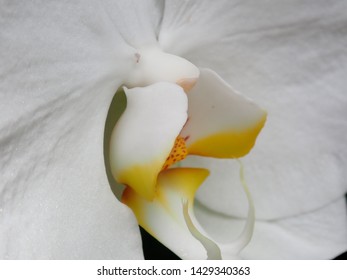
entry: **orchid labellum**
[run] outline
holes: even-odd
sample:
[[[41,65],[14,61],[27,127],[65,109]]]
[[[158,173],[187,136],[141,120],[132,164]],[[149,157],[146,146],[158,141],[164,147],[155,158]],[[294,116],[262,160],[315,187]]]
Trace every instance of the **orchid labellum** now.
[[[207,169],[174,167],[188,155],[196,155],[219,158],[236,158],[246,155],[254,145],[257,136],[264,124],[266,116],[265,112],[253,103],[235,92],[213,71],[206,69],[199,70],[185,59],[164,53],[160,50],[147,50],[136,54],[137,62],[129,83],[133,85],[148,85],[143,87],[125,88],[127,107],[114,128],[111,139],[110,155],[112,172],[117,181],[127,186],[122,198],[123,202],[132,208],[141,226],[183,258],[204,258],[198,249],[199,245],[190,232],[193,227],[185,222],[183,200],[189,203],[190,216],[194,216],[192,210],[195,192],[208,174]],[[253,216],[249,223],[254,223]],[[228,254],[236,255],[237,251]],[[245,234],[250,235],[246,230]]]
[[[252,259],[326,259],[335,257],[347,249],[346,186],[347,149],[346,46],[346,1],[310,1],[288,0],[279,1],[193,0],[93,0],[59,1],[39,0],[0,2],[0,259],[142,259],[143,255],[138,223],[159,240],[182,258],[195,259],[239,258]],[[109,107],[118,89],[126,94],[127,104],[121,117],[110,127],[106,119],[117,114]],[[112,179],[126,186],[120,202],[115,197]],[[265,127],[265,113],[255,103],[265,109],[268,114]]]

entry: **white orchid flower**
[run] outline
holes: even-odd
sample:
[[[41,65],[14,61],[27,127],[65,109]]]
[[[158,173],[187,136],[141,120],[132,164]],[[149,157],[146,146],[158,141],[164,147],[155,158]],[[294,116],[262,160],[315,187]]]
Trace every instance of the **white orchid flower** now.
[[[1,191],[0,200],[0,254],[2,258],[95,258],[142,259],[141,243],[136,220],[131,210],[116,200],[110,189],[105,170],[103,150],[104,127],[109,105],[116,90],[125,83],[131,91],[131,78],[139,51],[148,46],[157,46],[163,51],[186,59],[198,67],[212,69],[236,89],[254,100],[268,111],[268,121],[254,149],[244,160],[245,174],[254,202],[257,218],[251,243],[239,254],[244,258],[332,258],[347,249],[347,224],[344,194],[346,190],[346,106],[345,87],[346,65],[344,28],[346,4],[341,1],[326,2],[276,1],[238,3],[231,1],[89,1],[13,1],[1,3],[0,20],[1,77],[0,82],[1,105],[0,134]],[[219,244],[233,240],[243,228],[248,205],[239,180],[237,162],[227,159],[203,159],[190,156],[183,162],[184,166],[210,169],[210,174],[198,192],[194,210],[198,221],[210,237]],[[195,221],[193,216],[185,215],[187,223]]]

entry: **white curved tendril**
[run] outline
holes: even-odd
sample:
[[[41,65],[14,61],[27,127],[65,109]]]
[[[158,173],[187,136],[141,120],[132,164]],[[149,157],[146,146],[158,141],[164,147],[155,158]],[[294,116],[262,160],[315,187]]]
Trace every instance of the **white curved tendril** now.
[[[225,244],[221,245],[223,253],[227,253],[229,255],[237,256],[240,252],[250,241],[252,237],[254,229],[255,219],[255,212],[253,200],[250,193],[246,182],[244,176],[244,167],[241,161],[237,160],[240,166],[240,180],[248,201],[248,205],[249,205],[247,218],[246,223],[241,233],[236,240],[230,243]]]
[[[241,183],[247,198],[249,207],[248,210],[247,220],[243,229],[239,236],[233,242],[225,244],[218,244],[204,235],[196,228],[191,219],[189,213],[188,208],[188,201],[186,200],[182,201],[183,207],[183,213],[186,224],[189,230],[194,237],[203,245],[206,250],[207,254],[207,259],[222,259],[222,255],[221,250],[222,249],[223,254],[230,256],[236,257],[240,252],[250,241],[252,237],[254,228],[255,220],[255,211],[253,201],[246,182],[244,176],[244,168],[242,162],[239,160],[237,160],[240,165],[240,172],[239,174]]]
[[[183,213],[186,224],[188,228],[191,233],[203,246],[206,250],[207,254],[207,259],[210,260],[222,260],[221,253],[219,246],[213,241],[205,236],[196,228],[191,219],[189,214],[188,207],[188,203],[187,199],[182,201],[183,207]]]

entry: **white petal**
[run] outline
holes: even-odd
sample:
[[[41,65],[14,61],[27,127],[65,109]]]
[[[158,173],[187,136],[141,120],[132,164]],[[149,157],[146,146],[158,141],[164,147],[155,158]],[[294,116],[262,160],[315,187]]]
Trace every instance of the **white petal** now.
[[[231,28],[234,28],[231,15],[238,12],[235,6],[235,1],[221,0],[217,2],[212,2],[208,0],[178,2],[173,0],[165,2],[165,7],[162,22],[159,33],[158,39],[160,44],[165,50],[175,54],[183,55],[192,54],[196,51],[215,45],[220,44],[223,38],[230,32]],[[209,57],[203,59],[215,59],[219,60],[223,57],[218,53],[211,53]]]
[[[129,67],[127,63],[129,50],[125,49],[116,32],[104,17],[104,10],[97,4],[81,2],[17,2],[12,1],[1,5],[0,53],[1,57],[0,82],[0,170],[0,258],[21,259],[97,259],[101,258],[124,259],[142,258],[141,245],[137,224],[130,210],[116,200],[110,189],[104,168],[103,149],[104,125],[109,104],[115,91]]]
[[[214,72],[208,69],[202,69],[200,77],[197,83],[188,94],[188,120],[180,135],[185,139],[189,154],[223,158],[230,158],[241,157],[248,153],[254,145],[257,136],[264,125],[266,118],[266,112],[260,108],[254,103],[235,92]]]
[[[150,0],[143,1],[141,0],[105,0],[101,1],[94,1],[102,6],[106,14],[114,26],[114,29],[121,34],[123,41],[136,49],[149,45],[156,45],[157,41],[158,31],[162,17],[162,12],[165,4],[164,1]]]
[[[203,169],[176,168],[172,169],[168,169],[160,173],[157,183],[157,190],[156,195],[152,201],[148,201],[134,192],[131,188],[127,188],[124,193],[122,200],[127,205],[132,208],[138,220],[139,224],[149,232],[154,237],[176,254],[183,259],[206,259],[207,255],[205,249],[200,242],[195,239],[187,227],[183,212],[183,201],[189,201],[189,214],[195,226],[204,234],[204,233],[196,219],[192,209],[195,191],[199,187],[201,183],[208,175],[208,171]]]
[[[118,182],[128,185],[140,194],[148,199],[153,199],[157,177],[163,166],[174,145],[175,141],[187,118],[187,99],[186,95],[181,87],[175,84],[161,82],[150,86],[141,88],[125,89],[127,100],[127,106],[125,111],[116,125],[111,135],[110,157],[112,173]]]
[[[331,259],[347,250],[347,232],[346,199],[342,197],[325,207],[309,213],[300,215],[290,218],[268,221],[257,221],[255,225],[255,231],[252,239],[248,246],[241,253],[241,257],[248,259]],[[236,236],[244,221],[239,219],[235,219],[231,217],[220,215],[202,208],[195,207],[196,215],[199,221],[206,229],[209,234],[219,242],[228,242],[232,233]]]
[[[346,91],[347,61],[345,44],[347,37],[344,28],[346,17],[347,1],[318,1],[314,6],[311,2],[293,1],[280,2],[273,0],[265,3],[255,2],[241,2],[233,8],[222,2],[220,6],[214,3],[194,2],[198,9],[187,9],[183,6],[177,5],[173,7],[163,33],[173,37],[170,42],[180,37],[187,38],[184,43],[190,45],[185,49],[185,44],[173,45],[165,50],[185,57],[200,67],[207,67],[213,69],[238,91],[251,98],[268,112],[267,123],[250,155],[245,158],[246,177],[255,201],[258,217],[268,219],[296,215],[302,212],[311,211],[329,203],[346,192],[347,168],[347,99]],[[237,175],[238,165],[222,161],[212,161],[203,167],[214,166],[216,170],[225,167],[222,175],[224,179],[218,180],[221,174],[213,171],[203,187],[199,191],[202,200],[215,210],[233,215],[241,216],[246,212],[245,200],[239,190]],[[202,30],[215,29],[218,35],[223,30],[223,36],[217,38],[206,36],[194,46],[190,39],[195,33],[198,25]],[[235,197],[234,203],[222,202],[220,197],[213,198],[215,191],[207,191],[209,182],[220,188],[218,193],[222,196]],[[220,16],[212,15],[213,20],[206,16],[199,21],[197,15],[200,10],[216,11],[222,7],[226,10]],[[186,25],[191,15],[193,24]],[[230,185],[235,185],[235,191],[231,190]],[[235,1],[229,1],[232,6]],[[216,181],[212,180],[215,175]]]

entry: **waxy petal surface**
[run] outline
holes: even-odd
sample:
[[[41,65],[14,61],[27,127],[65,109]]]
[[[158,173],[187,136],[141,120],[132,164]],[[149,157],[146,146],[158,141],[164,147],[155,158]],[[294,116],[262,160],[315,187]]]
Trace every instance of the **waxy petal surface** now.
[[[127,100],[127,105],[126,109],[114,128],[111,138],[110,155],[112,173],[117,181],[131,187],[139,194],[149,200],[154,197],[157,177],[163,166],[174,145],[175,141],[187,118],[187,97],[182,88],[177,85],[164,82],[160,82],[147,87],[139,87],[131,89],[125,89]]]
[[[0,259],[143,259],[140,237],[135,217],[128,208],[116,200],[110,189],[104,168],[103,145],[104,125],[110,101],[130,68],[131,50],[105,14],[104,6],[97,1],[1,1],[0,18],[0,61],[0,246]]]
[[[240,257],[244,259],[286,259],[290,260],[297,259],[332,259],[347,250],[347,226],[346,205],[345,198],[341,198],[326,206],[311,212],[297,216],[267,221],[258,219],[255,224],[254,233],[250,242],[241,253]],[[212,238],[221,243],[225,243],[239,234],[241,228],[245,221],[235,217],[224,215],[217,212],[209,210],[196,202],[195,212],[198,220]],[[224,254],[224,258],[228,258],[228,254]]]
[[[266,120],[266,113],[254,103],[234,91],[214,72],[208,69],[202,69],[198,82],[188,94],[188,120],[180,135],[185,139],[189,154],[222,158],[237,158],[246,155],[254,145],[256,139]]]

